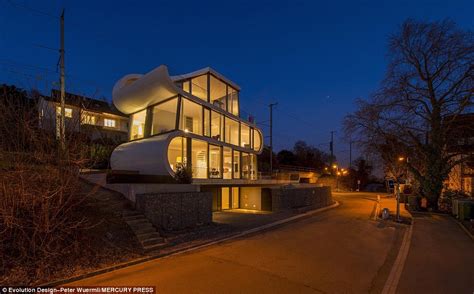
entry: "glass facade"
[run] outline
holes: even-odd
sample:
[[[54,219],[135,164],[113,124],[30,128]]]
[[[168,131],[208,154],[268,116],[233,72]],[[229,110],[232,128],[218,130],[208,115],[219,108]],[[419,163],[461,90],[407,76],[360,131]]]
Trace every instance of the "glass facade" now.
[[[205,74],[191,79],[191,94],[203,100],[208,101],[208,76],[209,75]]]
[[[222,178],[221,165],[221,156],[222,158],[221,150],[222,150],[220,146],[213,145],[209,145],[209,178]]]
[[[207,158],[208,150],[208,146],[207,142],[200,140],[192,139],[191,156],[191,162],[192,168],[193,178],[207,178],[207,166],[208,162]]]
[[[202,116],[203,116],[202,106],[198,104],[187,99],[183,98],[181,105],[180,129],[186,132],[193,133],[193,134],[202,135],[203,120]]]
[[[240,179],[241,175],[240,174],[240,152],[234,150],[233,153],[233,178],[238,179]]]
[[[224,147],[223,150],[223,178],[226,179],[232,179],[232,159],[233,161],[232,153],[232,149],[228,147]]]
[[[212,75],[210,75],[210,103],[217,107],[222,109],[225,110],[227,109],[227,85]]]
[[[234,115],[239,116],[239,108],[238,93],[236,90],[229,86],[228,89],[228,106],[229,106],[227,111],[233,114]]]
[[[239,122],[236,121],[232,119],[226,117],[225,120],[225,142],[228,143],[239,146]]]
[[[131,115],[130,120],[131,118],[130,139],[132,140],[139,139],[144,137],[145,128],[146,114],[147,110],[146,109]]]
[[[203,123],[204,131],[203,129],[204,136],[209,137],[211,136],[211,120],[210,113],[211,113],[210,109],[206,108],[204,108],[203,113],[203,119],[204,119]]]
[[[177,137],[172,139],[168,147],[168,159],[171,169],[176,173],[177,169],[186,166],[187,160],[186,159],[187,149],[186,138],[182,137]]]
[[[174,98],[158,105],[153,106],[152,115],[152,123],[151,134],[153,135],[162,133],[176,129],[176,124],[177,104],[178,98]]]
[[[149,107],[130,116],[130,139],[134,140],[169,132],[177,129],[187,133],[170,141],[168,152],[168,159],[171,169],[176,172],[179,168],[187,166],[191,168],[193,178],[200,179],[257,179],[257,157],[253,152],[260,151],[263,144],[263,138],[261,132],[250,124],[239,119],[239,92],[221,78],[210,72],[199,76],[180,81],[175,83],[184,91],[206,102],[200,102],[193,97],[186,97],[179,95]],[[229,197],[224,197],[229,200],[227,207],[239,207],[238,197],[234,200],[233,195],[240,195],[240,188],[232,188],[228,191]],[[199,140],[196,136],[202,136]]]
[[[215,111],[211,111],[211,138],[215,139],[216,140],[222,141],[223,137],[223,124],[224,126],[223,120],[223,116]]]
[[[250,127],[244,124],[241,124],[241,135],[240,146],[246,148],[251,148],[251,142]]]
[[[262,136],[261,132],[257,129],[253,129],[253,149],[256,151],[260,150],[262,146]]]
[[[176,172],[178,168],[183,167],[189,164],[192,170],[193,178],[202,179],[257,179],[257,155],[250,153],[237,151],[229,147],[224,147],[207,143],[206,141],[193,138],[177,137],[171,140],[168,150],[168,158],[171,169]],[[188,145],[191,150],[186,150]],[[189,160],[186,159],[189,155]]]

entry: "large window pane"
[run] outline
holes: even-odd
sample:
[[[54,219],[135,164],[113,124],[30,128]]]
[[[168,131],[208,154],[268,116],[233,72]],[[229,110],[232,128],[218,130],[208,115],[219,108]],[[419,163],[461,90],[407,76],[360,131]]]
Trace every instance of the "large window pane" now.
[[[186,138],[181,137],[177,137],[172,139],[169,145],[168,150],[168,159],[171,169],[175,172],[176,172],[178,168],[186,167],[185,166],[187,162],[186,157]]]
[[[241,126],[241,146],[247,148],[251,149],[250,131],[250,127],[242,123]]]
[[[214,139],[222,141],[223,137],[223,131],[222,133],[224,123],[223,122],[223,116],[215,111],[211,111],[211,137]]]
[[[239,124],[237,121],[227,118],[225,120],[225,142],[239,146]]]
[[[259,151],[261,149],[262,145],[262,136],[261,132],[257,129],[254,129],[253,136],[253,146],[254,150]]]
[[[251,177],[251,167],[250,158],[250,154],[242,152],[242,158],[241,162],[242,176],[243,179],[250,179]]]
[[[250,179],[257,179],[257,172],[258,174],[257,165],[257,156],[254,154],[250,154]]]
[[[208,101],[208,75],[206,74],[193,78],[191,81],[191,87],[192,95],[193,95],[206,101]]]
[[[240,178],[240,152],[234,150],[233,153],[233,178],[238,179]]]
[[[160,104],[153,107],[153,114],[152,118],[153,118],[151,134],[158,134],[166,132],[175,129],[176,123],[177,100],[179,99],[175,98],[171,100]]]
[[[145,125],[146,117],[146,109],[144,110],[131,115],[131,120],[130,139],[133,140],[145,137],[144,136]]]
[[[239,115],[239,108],[238,93],[236,90],[229,86],[228,89],[228,99],[229,107],[228,111],[233,114],[237,116]]]
[[[191,165],[192,163],[192,168],[193,178],[207,178],[207,165],[208,161],[207,158],[208,146],[206,142],[200,140],[192,139],[192,146],[191,150],[192,156]]]
[[[211,74],[210,79],[210,103],[222,109],[226,110],[227,98],[227,85],[213,76]]]
[[[210,137],[211,136],[210,121],[210,110],[206,108],[204,108],[204,131],[203,129],[204,136]]]
[[[222,178],[221,167],[221,148],[218,146],[213,145],[209,145],[209,178]]]
[[[183,98],[182,101],[181,114],[180,125],[180,129],[186,132],[194,133],[195,134],[202,135],[202,122],[203,124],[202,115],[202,106],[198,104]]]
[[[224,147],[223,150],[223,178],[226,179],[231,179],[232,177],[232,149],[227,147]]]

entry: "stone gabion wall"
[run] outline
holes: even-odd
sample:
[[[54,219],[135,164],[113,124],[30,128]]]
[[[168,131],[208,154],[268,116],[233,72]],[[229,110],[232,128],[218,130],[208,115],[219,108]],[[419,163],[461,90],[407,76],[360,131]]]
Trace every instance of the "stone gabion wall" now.
[[[302,208],[311,209],[315,209],[327,206],[333,204],[331,189],[330,187],[303,187],[305,188],[297,187],[283,187],[279,188],[275,188],[271,189],[272,203],[272,212]]]
[[[160,193],[140,194],[136,195],[136,209],[144,214],[150,221],[153,225],[159,229],[168,231],[173,230],[179,230],[212,223],[212,194],[209,192],[180,192],[178,193]]]

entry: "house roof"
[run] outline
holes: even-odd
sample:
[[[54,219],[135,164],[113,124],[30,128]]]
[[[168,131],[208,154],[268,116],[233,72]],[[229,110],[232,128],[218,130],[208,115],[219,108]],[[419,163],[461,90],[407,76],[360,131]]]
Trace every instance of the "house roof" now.
[[[193,72],[181,75],[170,76],[173,81],[178,81],[198,76],[208,73],[210,73],[222,80],[233,87],[235,89],[240,91],[240,87],[235,83],[216,71],[210,67],[206,67]]]
[[[65,95],[65,104],[79,107],[86,110],[96,112],[107,113],[116,115],[124,117],[128,117],[128,116],[119,111],[114,105],[109,103],[106,101],[96,99],[66,92]],[[42,96],[46,101],[60,102],[60,90],[53,89],[50,96]]]

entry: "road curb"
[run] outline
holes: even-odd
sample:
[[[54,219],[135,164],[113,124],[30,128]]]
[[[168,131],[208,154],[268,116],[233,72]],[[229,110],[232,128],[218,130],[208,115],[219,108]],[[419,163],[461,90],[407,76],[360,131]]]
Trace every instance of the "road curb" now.
[[[235,239],[258,232],[260,232],[277,226],[285,224],[334,208],[338,207],[341,204],[337,201],[334,201],[334,203],[328,206],[310,211],[287,218],[254,228],[247,230],[228,236],[223,237],[203,244],[180,249],[163,254],[159,254],[143,258],[137,259],[105,268],[84,274],[69,278],[56,281],[39,286],[42,287],[54,287],[70,283],[95,276],[114,271],[120,269],[135,265],[140,264],[162,258],[166,258],[181,254],[187,253],[217,244]]]
[[[455,220],[456,222],[461,228],[468,236],[469,237],[470,237],[473,242],[474,240],[474,235],[472,234],[471,233],[464,225],[461,221],[457,220]]]
[[[411,243],[411,240],[413,232],[413,228],[415,224],[415,220],[416,219],[412,218],[412,222],[407,231],[405,232],[401,246],[393,266],[382,291],[382,294],[391,294],[395,293],[405,264],[408,254]]]

